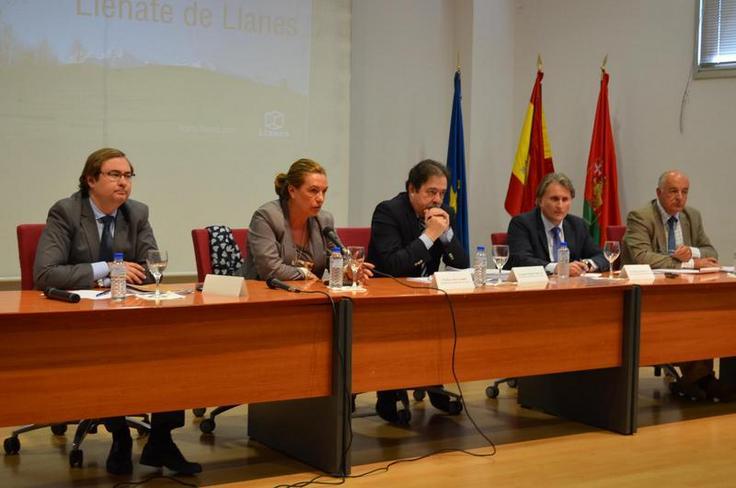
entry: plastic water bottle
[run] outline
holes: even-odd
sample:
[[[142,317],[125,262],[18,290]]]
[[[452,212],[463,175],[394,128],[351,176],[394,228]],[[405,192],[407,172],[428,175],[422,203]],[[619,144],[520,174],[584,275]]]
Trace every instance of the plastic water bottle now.
[[[329,288],[338,289],[343,286],[343,256],[339,247],[334,247],[332,250],[329,261]]]
[[[123,253],[114,253],[114,260],[111,266],[110,272],[111,290],[111,298],[114,300],[123,300],[126,295],[126,268],[124,262],[124,257]]]
[[[558,260],[557,269],[558,279],[565,279],[569,278],[569,272],[570,254],[569,249],[566,242],[561,242],[558,251]]]
[[[484,246],[477,246],[474,258],[474,267],[473,280],[475,287],[481,287],[485,286],[486,281],[487,259],[486,251]]]

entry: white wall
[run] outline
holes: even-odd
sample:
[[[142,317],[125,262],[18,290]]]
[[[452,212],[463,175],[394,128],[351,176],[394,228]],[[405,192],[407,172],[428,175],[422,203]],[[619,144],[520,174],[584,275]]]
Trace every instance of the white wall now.
[[[376,204],[403,191],[409,169],[422,159],[433,158],[444,162],[446,157],[452,96],[452,86],[456,55],[453,1],[447,0],[377,0],[365,1],[355,0],[352,7],[352,55],[350,149],[350,195],[349,224],[353,226],[368,226]]]
[[[681,168],[691,176],[690,203],[703,212],[707,231],[725,261],[730,263],[736,246],[736,228],[731,217],[729,183],[736,180],[736,136],[736,79],[693,80],[684,114],[684,133],[679,130],[680,103],[692,64],[695,23],[694,0],[559,0],[353,1],[352,37],[350,225],[368,225],[375,204],[401,190],[408,168],[424,156],[445,160],[456,52],[460,52],[463,75],[463,104],[469,184],[471,243],[487,243],[489,232],[506,229],[509,218],[502,207],[522,121],[534,81],[538,52],[544,60],[544,103],[556,170],[569,174],[579,191],[572,212],[581,215],[584,180],[603,57],[609,55],[611,115],[617,147],[622,216],[653,198],[658,174],[669,168]]]

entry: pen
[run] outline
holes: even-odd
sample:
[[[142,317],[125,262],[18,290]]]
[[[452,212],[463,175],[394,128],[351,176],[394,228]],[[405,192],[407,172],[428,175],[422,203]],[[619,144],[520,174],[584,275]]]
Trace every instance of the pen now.
[[[111,290],[107,289],[103,291],[98,293],[94,296],[99,297],[100,297],[105,295],[109,293],[110,291]]]

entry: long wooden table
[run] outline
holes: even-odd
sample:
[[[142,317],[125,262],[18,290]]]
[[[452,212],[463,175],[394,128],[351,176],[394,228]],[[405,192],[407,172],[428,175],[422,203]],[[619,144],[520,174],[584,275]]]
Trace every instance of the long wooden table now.
[[[129,297],[124,303],[89,301],[73,304],[47,300],[37,292],[0,292],[0,389],[6,397],[0,404],[0,425],[58,421],[225,404],[250,403],[249,436],[328,472],[349,474],[350,393],[454,382],[452,368],[453,325],[447,296],[418,284],[412,289],[388,279],[374,279],[365,293],[332,294],[337,300],[336,314],[325,296],[271,291],[261,282],[248,282],[249,297],[237,299],[206,297],[198,293],[177,301],[151,302]],[[736,355],[736,280],[721,274],[664,279],[639,287],[628,283],[572,279],[538,289],[504,286],[451,294],[457,337],[455,368],[459,381],[520,376],[520,403],[627,434],[636,432],[637,365]],[[324,292],[320,283],[305,288]]]

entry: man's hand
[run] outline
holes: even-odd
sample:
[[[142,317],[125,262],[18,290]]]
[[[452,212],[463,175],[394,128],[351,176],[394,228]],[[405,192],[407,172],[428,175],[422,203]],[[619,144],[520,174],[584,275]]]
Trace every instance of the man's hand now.
[[[708,258],[699,258],[694,260],[694,268],[698,269],[702,268],[720,266],[716,258],[706,257]]]
[[[146,272],[145,268],[141,265],[137,263],[133,262],[124,261],[126,269],[126,281],[133,284],[141,284],[145,281],[146,277]]]
[[[442,209],[438,207],[435,207],[424,210],[425,226],[426,224],[425,233],[434,241],[440,237],[449,227],[450,223],[449,215]]]
[[[569,269],[569,273],[571,277],[580,276],[587,272],[588,268],[587,263],[580,261],[575,261],[570,263]]]
[[[681,262],[685,262],[689,261],[692,257],[692,251],[690,247],[682,245],[677,247],[672,255],[673,258]]]

